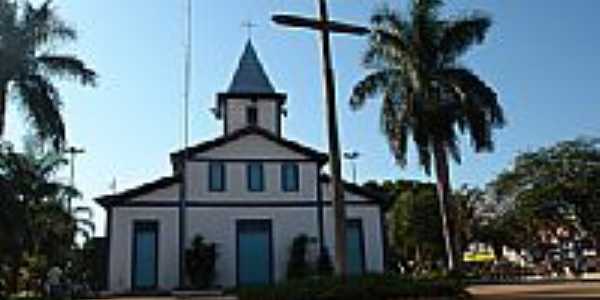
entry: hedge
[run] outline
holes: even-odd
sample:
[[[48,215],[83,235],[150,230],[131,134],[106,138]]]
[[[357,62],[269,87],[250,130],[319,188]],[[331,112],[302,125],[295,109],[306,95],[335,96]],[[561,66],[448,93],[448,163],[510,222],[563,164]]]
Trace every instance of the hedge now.
[[[351,278],[344,281],[339,278],[315,278],[288,282],[272,286],[239,288],[236,292],[239,300],[387,300],[425,298],[448,299],[463,299],[469,296],[460,282],[452,280],[419,280],[400,277],[393,275],[368,275],[363,277]]]

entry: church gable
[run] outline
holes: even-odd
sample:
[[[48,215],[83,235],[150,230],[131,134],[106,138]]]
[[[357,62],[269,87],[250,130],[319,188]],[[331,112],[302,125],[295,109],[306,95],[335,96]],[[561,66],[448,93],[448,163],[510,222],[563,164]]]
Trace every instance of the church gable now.
[[[225,136],[188,148],[188,155],[193,160],[302,160],[308,160],[321,163],[325,163],[327,159],[326,155],[315,150],[290,140],[279,137],[266,130],[256,127],[248,127]],[[183,154],[183,150],[172,154],[172,160],[177,161]]]
[[[153,202],[167,202],[178,201],[179,198],[180,182],[179,178],[175,176],[161,178],[115,194],[103,196],[96,199],[96,202],[105,207],[129,204]]]

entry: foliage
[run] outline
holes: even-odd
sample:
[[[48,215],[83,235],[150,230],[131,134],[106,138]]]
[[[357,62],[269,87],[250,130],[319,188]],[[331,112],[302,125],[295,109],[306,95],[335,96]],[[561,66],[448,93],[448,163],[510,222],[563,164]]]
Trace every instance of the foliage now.
[[[287,279],[291,280],[304,278],[308,276],[312,273],[312,269],[307,259],[308,246],[309,242],[309,238],[306,234],[302,234],[294,238],[290,251],[290,257],[288,262],[287,275]]]
[[[400,165],[406,166],[409,141],[411,137],[416,148],[420,164],[427,174],[431,174],[432,166],[435,166],[439,192],[443,232],[450,268],[453,260],[450,230],[447,220],[447,205],[450,189],[448,156],[460,163],[459,135],[465,133],[469,135],[476,152],[493,151],[493,130],[504,125],[504,116],[495,91],[469,68],[460,63],[460,59],[472,46],[483,43],[491,23],[490,17],[480,13],[474,13],[452,18],[442,18],[439,13],[445,1],[427,1],[413,0],[407,17],[384,5],[371,18],[372,30],[367,51],[364,56],[363,63],[369,74],[355,86],[350,102],[354,109],[361,109],[369,98],[380,97],[382,102],[381,117],[381,127],[388,140],[391,151]]]
[[[374,181],[364,184],[370,188],[390,195],[392,200],[386,218],[388,245],[388,270],[397,270],[399,262],[404,272],[410,273],[421,276],[435,271],[438,262],[442,261],[444,256],[444,248],[436,186],[431,183],[407,180],[387,181],[379,183]],[[464,187],[455,192],[448,208],[450,212],[450,223],[455,233],[455,246],[458,252],[462,252],[462,248],[468,244],[472,237],[474,222],[473,210],[478,199],[476,195],[480,192],[475,189]]]
[[[322,252],[319,255],[317,263],[317,272],[319,276],[321,276],[325,277],[333,275],[334,271],[334,267],[332,262],[331,257],[327,248],[324,248]]]
[[[433,263],[444,257],[444,246],[442,242],[441,229],[441,224],[439,216],[439,207],[435,190],[429,189],[424,189],[416,192],[408,191],[401,194],[392,209],[395,247],[397,252],[404,257],[405,262],[412,259],[415,263],[415,269],[428,270],[432,269]]]
[[[207,243],[202,236],[198,235],[193,240],[191,249],[186,250],[186,267],[187,275],[191,283],[194,288],[202,289],[209,288],[212,284],[216,275],[215,263],[217,258],[216,247],[215,243]]]
[[[544,244],[548,241],[548,236],[554,236],[559,228],[567,229],[579,236],[593,239],[597,242],[600,235],[600,140],[589,138],[581,138],[573,140],[566,141],[530,152],[523,153],[516,157],[514,165],[500,174],[490,185],[495,200],[503,209],[490,218],[480,231],[484,240],[496,240],[515,249],[527,249],[544,253],[547,248]]]
[[[72,260],[73,264],[69,273],[71,273],[70,279],[77,283],[83,283],[87,285],[91,291],[100,291],[106,289],[106,271],[106,264],[108,257],[107,248],[108,246],[105,238],[96,237],[88,240],[84,243],[82,248],[75,250]]]
[[[65,161],[60,154],[34,147],[30,144],[26,145],[24,153],[15,152],[10,144],[0,144],[0,190],[4,191],[0,194],[0,268],[8,272],[0,272],[0,275],[4,274],[8,289],[11,293],[16,291],[20,281],[22,286],[32,287],[32,283],[39,281],[44,277],[48,268],[58,265],[63,266],[70,257],[73,243],[73,238],[78,229],[78,221],[67,212],[63,204],[70,198],[79,194],[76,190],[55,180],[58,170],[64,165]]]
[[[373,300],[399,299],[406,297],[414,298],[431,297],[455,297],[466,296],[463,286],[459,282],[442,280],[415,280],[389,275],[368,275],[362,277],[342,279],[336,277],[324,278],[313,278],[297,281],[293,281],[269,287],[256,287],[242,288],[237,291],[238,299],[243,300],[352,300],[358,299]]]
[[[95,85],[97,74],[73,54],[61,54],[55,53],[55,49],[62,43],[75,41],[77,37],[76,31],[65,23],[56,13],[51,5],[52,1],[47,0],[38,7],[34,7],[27,1],[23,4],[19,5],[17,1],[7,0],[0,0],[0,136],[4,133],[6,108],[9,101],[17,101],[17,105],[26,113],[26,119],[41,140],[49,141],[58,149],[64,145],[65,137],[65,127],[61,113],[62,99],[57,87],[52,79],[72,79],[77,80],[84,85]]]

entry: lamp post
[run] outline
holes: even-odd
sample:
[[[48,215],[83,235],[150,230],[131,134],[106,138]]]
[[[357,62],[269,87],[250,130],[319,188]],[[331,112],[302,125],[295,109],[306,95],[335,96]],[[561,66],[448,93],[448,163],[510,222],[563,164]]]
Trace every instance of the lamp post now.
[[[341,179],[341,167],[340,146],[338,132],[334,74],[332,63],[330,40],[331,33],[338,33],[358,35],[364,35],[370,33],[369,29],[364,27],[330,20],[329,17],[326,0],[317,0],[319,18],[309,18],[301,16],[289,15],[276,15],[272,17],[273,22],[283,26],[312,30],[320,33],[321,41],[321,50],[324,85],[324,92],[326,108],[328,140],[329,142],[329,161],[331,169],[332,199],[334,208],[335,224],[335,264],[337,275],[347,276],[346,257],[346,216],[343,195],[343,187]],[[320,250],[324,251],[323,245]]]
[[[76,157],[77,155],[85,153],[85,149],[81,148],[78,148],[74,146],[72,146],[65,149],[64,153],[69,155],[70,173],[70,184],[71,188],[75,188],[75,163]],[[72,197],[68,197],[68,203],[67,208],[70,215],[72,212]]]
[[[357,182],[357,172],[356,161],[361,155],[362,154],[356,151],[352,151],[350,152],[345,152],[344,154],[344,158],[349,161],[351,162],[352,169],[352,173],[353,183],[356,184]]]

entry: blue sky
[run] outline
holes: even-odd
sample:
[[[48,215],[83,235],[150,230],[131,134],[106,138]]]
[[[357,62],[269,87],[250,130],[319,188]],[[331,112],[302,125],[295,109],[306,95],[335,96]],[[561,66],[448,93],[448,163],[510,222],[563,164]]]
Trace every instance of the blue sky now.
[[[76,182],[85,195],[84,205],[93,205],[90,199],[109,192],[110,183],[115,176],[119,191],[170,173],[168,154],[182,146],[182,114],[184,1],[110,0],[54,0],[59,12],[81,33],[77,44],[60,49],[78,54],[100,73],[99,87],[92,89],[61,82],[69,142],[87,149],[87,153],[78,159]],[[493,15],[494,23],[485,45],[473,49],[463,61],[497,90],[509,122],[507,127],[496,134],[497,148],[493,154],[473,154],[467,139],[462,143],[464,163],[452,166],[453,185],[483,185],[508,166],[517,153],[583,135],[600,135],[600,77],[597,72],[600,67],[600,19],[596,18],[600,7],[599,1],[519,0],[459,0],[448,3],[445,14],[459,14],[472,9],[481,9]],[[324,150],[326,145],[318,45],[314,34],[277,28],[268,21],[273,12],[289,11],[313,15],[315,0],[194,0],[194,50],[191,107],[191,141],[197,142],[213,138],[223,133],[221,125],[209,112],[217,94],[227,88],[248,35],[240,24],[248,19],[259,25],[253,32],[253,41],[271,79],[278,90],[288,93],[288,117],[285,121],[284,132],[287,137]],[[389,154],[386,142],[379,130],[379,102],[375,99],[361,112],[352,112],[347,105],[351,87],[365,74],[359,63],[366,45],[364,40],[351,37],[335,37],[334,44],[340,126],[343,147],[364,153],[358,164],[360,181],[371,179],[426,179],[413,157],[407,169],[398,168]],[[331,14],[338,18],[366,24],[373,9],[383,1],[369,0],[331,0]],[[19,109],[11,107],[7,138],[18,144],[23,132]],[[94,205],[99,235],[103,234],[104,212]],[[393,6],[405,10],[408,0],[390,1]],[[344,163],[346,177],[350,178],[349,165]]]

